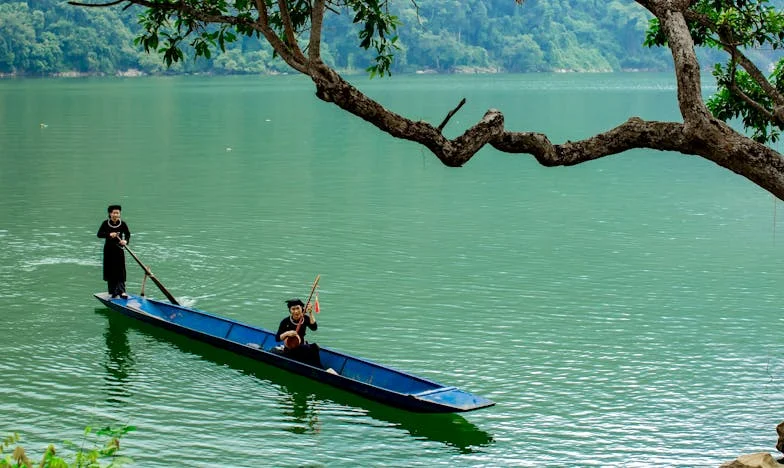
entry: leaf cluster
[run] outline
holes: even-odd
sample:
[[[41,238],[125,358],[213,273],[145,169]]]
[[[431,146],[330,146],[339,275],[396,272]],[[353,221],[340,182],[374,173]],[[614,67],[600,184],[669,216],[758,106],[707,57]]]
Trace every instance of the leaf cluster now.
[[[767,111],[774,109],[777,105],[773,98],[746,72],[742,70],[734,69],[728,65],[716,64],[712,73],[717,78],[718,91],[706,102],[713,115],[722,120],[740,119],[744,127],[751,132],[751,137],[756,141],[763,143],[770,143],[777,142],[784,127],[781,122],[771,120],[769,112],[762,112],[759,108],[751,106],[738,95],[739,91],[760,105]],[[768,80],[777,92],[784,95],[784,60],[779,60],[775,65],[772,73],[768,76]],[[738,92],[732,92],[736,88]]]
[[[782,125],[771,118],[776,102],[752,75],[740,65],[741,55],[753,50],[763,48],[777,50],[784,47],[784,13],[766,0],[700,0],[691,7],[687,20],[691,36],[696,45],[725,51],[727,55],[726,62],[714,64],[712,72],[716,79],[717,91],[706,103],[714,117],[726,121],[738,118],[754,140],[763,143],[778,141]],[[650,21],[644,44],[650,47],[668,45],[658,19]],[[782,84],[782,62],[780,58],[772,73],[765,78],[779,94],[784,91]]]
[[[770,47],[775,50],[784,46],[784,14],[766,0],[700,0],[691,7],[687,22],[695,45],[723,49],[727,46],[742,47]],[[644,43],[648,47],[668,45],[657,17],[650,20]]]
[[[17,432],[7,437],[0,442],[0,457],[14,446],[12,453],[0,459],[0,468],[104,468],[115,468],[134,461],[130,458],[119,455],[120,445],[120,439],[128,433],[136,429],[132,426],[123,426],[119,428],[106,427],[93,432],[92,428],[88,426],[85,430],[80,444],[64,440],[63,445],[71,450],[73,454],[64,458],[57,455],[54,445],[48,445],[39,463],[32,461],[28,456],[24,448],[18,444],[21,439]],[[84,447],[89,443],[90,447]],[[103,461],[109,461],[105,465]]]
[[[255,0],[154,0],[138,18],[143,32],[134,40],[135,44],[142,46],[146,52],[154,51],[159,53],[168,67],[184,58],[183,46],[187,44],[193,51],[195,56],[209,59],[216,49],[225,52],[227,43],[235,42],[238,37],[233,31],[242,36],[258,38],[262,33]],[[399,49],[397,44],[398,38],[394,33],[400,23],[397,17],[389,12],[387,0],[339,0],[327,3],[327,12],[350,11],[354,13],[353,22],[359,25],[358,44],[362,49],[376,51],[375,64],[367,69],[373,75],[389,74],[394,52]],[[286,31],[286,24],[290,25],[297,41],[306,41],[311,27],[312,6],[309,0],[261,0],[265,7],[267,21],[281,43],[290,48],[300,47],[292,42]]]
[[[390,14],[386,1],[380,2],[376,0],[361,1],[357,0],[347,0],[344,6],[356,13],[353,18],[353,24],[359,24],[361,28],[358,34],[360,41],[359,46],[366,50],[373,48],[376,52],[375,64],[366,69],[371,77],[389,74],[393,60],[394,52],[400,49],[398,45],[398,36],[394,34],[401,22],[397,16]]]

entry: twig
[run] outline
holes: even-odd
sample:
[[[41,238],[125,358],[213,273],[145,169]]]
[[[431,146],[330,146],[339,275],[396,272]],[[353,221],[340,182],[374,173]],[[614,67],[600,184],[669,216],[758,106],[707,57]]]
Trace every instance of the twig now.
[[[73,1],[66,2],[71,5],[77,6],[88,7],[108,7],[116,5],[128,0],[116,0],[106,3],[102,4],[98,4],[84,3]]]
[[[450,111],[440,125],[437,127],[439,132],[441,132],[448,122],[459,109],[465,104],[466,100],[464,97],[457,106],[457,107]]]

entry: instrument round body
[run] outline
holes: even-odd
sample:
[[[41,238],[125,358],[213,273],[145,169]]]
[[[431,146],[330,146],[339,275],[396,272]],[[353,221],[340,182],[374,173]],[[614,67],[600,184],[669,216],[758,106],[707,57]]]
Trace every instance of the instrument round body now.
[[[293,349],[297,347],[301,344],[301,340],[300,336],[298,334],[287,337],[284,341],[284,344],[286,348],[291,349]]]

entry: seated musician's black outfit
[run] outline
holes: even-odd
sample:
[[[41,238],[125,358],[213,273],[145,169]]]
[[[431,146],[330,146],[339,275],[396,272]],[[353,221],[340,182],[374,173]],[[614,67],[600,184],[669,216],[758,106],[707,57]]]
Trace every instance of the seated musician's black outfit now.
[[[283,352],[285,356],[296,360],[319,368],[323,368],[320,358],[319,349],[318,345],[314,343],[307,343],[305,339],[307,327],[314,331],[318,330],[318,323],[310,323],[310,318],[303,313],[301,325],[293,320],[291,316],[284,318],[280,323],[277,333],[275,337],[277,341],[282,341],[281,335],[287,331],[296,330],[300,338],[299,345],[294,347],[285,346]],[[297,301],[301,304],[301,300],[291,300],[287,302],[296,304]]]

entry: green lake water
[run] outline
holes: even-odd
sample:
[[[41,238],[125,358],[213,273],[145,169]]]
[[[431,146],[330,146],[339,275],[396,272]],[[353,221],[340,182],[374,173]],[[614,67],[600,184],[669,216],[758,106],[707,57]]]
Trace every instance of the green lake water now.
[[[700,158],[640,150],[569,168],[542,168],[528,155],[507,155],[487,148],[461,169],[445,168],[424,148],[388,136],[315,97],[312,84],[299,76],[228,78],[53,79],[0,81],[0,437],[19,431],[24,446],[38,456],[47,443],[81,439],[83,427],[130,424],[138,428],[122,440],[122,450],[139,467],[206,466],[716,466],[743,453],[773,451],[784,405],[782,320],[783,206],[751,183]],[[393,409],[109,312],[91,294],[106,289],[101,277],[102,242],[95,235],[110,203],[121,203],[135,252],[184,304],[271,329],[286,315],[284,299],[306,295],[315,276],[321,274],[319,330],[308,337],[322,344],[494,399],[495,407],[457,415],[424,415]],[[621,74],[397,77],[381,80],[357,79],[358,86],[393,111],[436,124],[465,96],[468,101],[445,130],[454,137],[493,106],[505,112],[507,129],[545,131],[555,142],[586,137],[636,115],[647,119],[678,120],[674,86],[671,75]],[[128,257],[128,290],[138,293],[143,273]],[[148,295],[163,297],[148,281]]]

